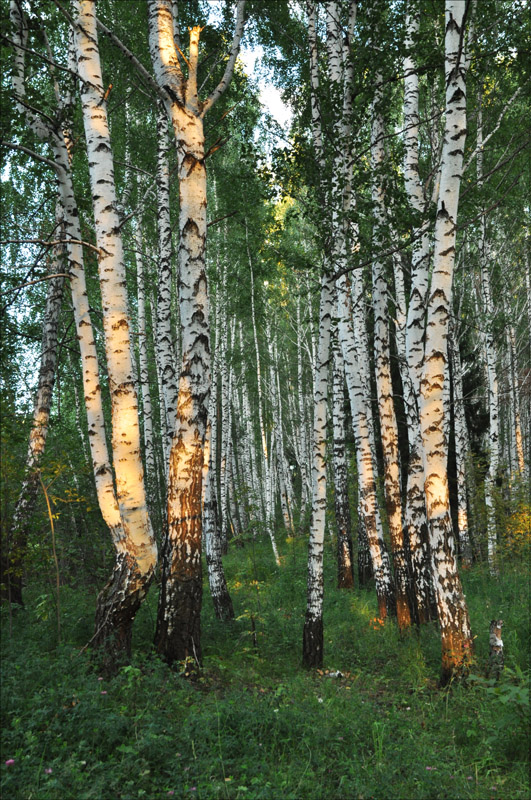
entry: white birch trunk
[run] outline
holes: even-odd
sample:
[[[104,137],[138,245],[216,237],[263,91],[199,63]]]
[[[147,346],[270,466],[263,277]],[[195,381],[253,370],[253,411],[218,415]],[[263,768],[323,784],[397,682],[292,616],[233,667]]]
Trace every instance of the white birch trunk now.
[[[94,214],[96,237],[100,252],[98,263],[103,312],[106,354],[111,390],[112,444],[117,497],[124,534],[124,550],[117,550],[115,571],[107,586],[100,595],[98,603],[96,643],[105,644],[112,662],[122,649],[129,653],[132,620],[149,586],[157,560],[157,549],[147,510],[141,455],[137,397],[133,379],[124,258],[116,200],[113,163],[99,56],[94,2],[81,0],[75,4],[77,20],[76,39],[78,67]],[[114,642],[109,640],[110,633],[115,635]]]
[[[203,479],[203,531],[205,542],[205,551],[209,585],[216,616],[221,621],[229,620],[234,618],[234,612],[231,598],[227,586],[222,562],[221,541],[217,518],[217,506],[215,486],[216,460],[215,443],[217,435],[217,417],[215,408],[217,401],[217,374],[213,379],[209,418],[212,422],[207,432],[205,448],[205,465]]]
[[[63,223],[67,249],[71,291],[76,329],[82,361],[84,398],[87,417],[89,441],[98,501],[103,518],[108,526],[115,546],[118,550],[122,550],[124,537],[122,523],[114,489],[112,471],[107,447],[98,366],[98,359],[90,316],[83,264],[82,237],[77,206],[74,194],[70,164],[72,142],[68,128],[61,130],[61,125],[46,125],[43,119],[21,104],[28,125],[38,137],[49,141],[52,147],[60,199],[63,209]],[[23,101],[25,96],[24,71],[24,50],[17,48],[15,52],[15,67],[12,81],[16,97]],[[24,16],[17,1],[13,0],[10,7],[11,20],[15,29],[15,40],[24,48],[27,35]],[[58,108],[68,120],[71,98],[57,96]],[[75,68],[75,49],[72,42],[69,52],[70,67]]]
[[[148,334],[146,319],[146,306],[142,226],[141,219],[136,224],[135,238],[137,277],[138,334],[139,374],[142,399],[142,412],[146,469],[146,481],[152,500],[152,514],[154,506],[159,504],[159,489],[158,485],[153,428],[153,417],[149,379]]]
[[[313,457],[312,466],[312,512],[309,543],[307,604],[303,638],[303,660],[305,665],[309,667],[322,665],[323,657],[323,552],[325,528],[326,506],[326,436],[329,362],[330,354],[330,328],[333,293],[329,278],[323,273],[322,284],[318,348],[318,365],[315,377],[314,392]]]
[[[404,59],[404,119],[405,137],[404,176],[407,200],[413,214],[421,216],[421,222],[412,229],[412,250],[411,285],[405,327],[405,340],[400,352],[408,368],[402,370],[409,450],[405,519],[410,549],[416,605],[416,615],[419,623],[427,622],[435,613],[431,599],[431,580],[429,574],[429,552],[426,505],[424,490],[424,470],[418,401],[424,352],[424,341],[426,302],[429,279],[430,224],[426,216],[428,204],[419,172],[419,78],[416,62],[413,55],[420,24],[419,4],[415,1],[410,4],[406,18],[406,31],[405,42],[407,53]],[[397,272],[395,268],[395,286]]]
[[[158,350],[158,357],[162,390],[162,404],[164,411],[165,426],[163,433],[163,450],[165,458],[166,470],[169,466],[169,456],[175,427],[178,393],[177,363],[173,343],[171,304],[172,298],[172,268],[171,257],[172,247],[171,234],[169,180],[169,135],[167,114],[160,100],[157,111],[157,215],[158,237],[158,284],[157,307],[157,331],[156,346]]]
[[[333,443],[334,500],[337,531],[337,553],[338,575],[337,584],[338,588],[350,588],[354,586],[353,569],[353,554],[351,528],[351,518],[348,491],[348,475],[345,448],[344,381],[344,367],[342,354],[336,335],[334,339],[333,358],[333,373],[332,382],[333,386],[332,399]]]
[[[469,566],[472,562],[472,551],[468,519],[467,490],[467,465],[469,458],[469,440],[466,422],[463,392],[463,380],[459,344],[454,326],[452,324],[449,342],[452,372],[456,463],[457,503],[457,530],[459,541],[459,551],[463,562]]]
[[[207,224],[206,210],[207,200],[203,117],[227,88],[232,76],[244,23],[244,2],[239,0],[235,30],[230,55],[221,81],[207,100],[201,102],[198,92],[198,63],[201,28],[196,26],[189,29],[188,75],[185,80],[181,70],[175,34],[173,11],[171,0],[149,0],[148,11],[150,52],[157,83],[173,127],[176,142],[180,201],[178,265],[179,275],[179,309],[182,351],[176,424],[171,451],[168,478],[168,533],[164,549],[162,577],[155,641],[158,651],[169,662],[191,658],[197,663],[201,662],[200,617],[202,597],[201,550],[202,528],[202,481],[205,458],[204,453],[210,386],[210,352],[209,305],[205,259]]]
[[[456,226],[466,130],[465,6],[465,0],[447,0],[445,42],[446,108],[440,184],[435,230],[433,271],[428,302],[425,355],[420,388],[420,413],[425,473],[425,488],[433,575],[442,643],[442,678],[443,684],[468,667],[472,653],[472,640],[467,607],[458,574],[450,512],[447,467],[448,446],[444,436],[444,382],[448,380],[448,322],[455,257]]]
[[[384,486],[394,568],[397,619],[400,630],[411,626],[411,616],[409,606],[409,582],[402,524],[401,487],[398,441],[398,430],[394,406],[391,370],[388,301],[388,288],[384,265],[377,254],[372,262],[372,291],[374,318],[375,371],[384,467]],[[385,161],[384,138],[385,133],[381,107],[383,99],[381,73],[375,75],[376,87],[373,103],[373,114],[371,132],[371,152],[373,221],[373,250],[376,254],[382,251],[386,219],[382,169]]]
[[[39,486],[40,464],[45,448],[56,373],[58,353],[58,328],[63,296],[65,279],[63,274],[48,279],[46,304],[44,312],[40,362],[37,389],[34,399],[32,424],[30,433],[23,480],[14,511],[9,538],[10,550],[6,567],[2,564],[2,584],[7,590],[2,590],[10,603],[23,605],[22,586],[23,570],[29,535],[29,526],[34,509]],[[50,276],[64,272],[64,246],[56,247],[49,265]],[[58,202],[57,217],[62,211]]]

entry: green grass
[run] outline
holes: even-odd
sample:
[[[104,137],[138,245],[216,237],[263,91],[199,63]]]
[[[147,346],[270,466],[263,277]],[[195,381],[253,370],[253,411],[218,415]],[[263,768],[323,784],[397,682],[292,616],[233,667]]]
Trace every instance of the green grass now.
[[[441,692],[437,687],[441,647],[435,625],[401,637],[392,621],[383,627],[373,621],[377,611],[374,591],[336,591],[332,542],[327,542],[325,598],[325,666],[321,674],[300,668],[306,584],[306,548],[303,540],[281,542],[283,565],[276,569],[268,543],[250,543],[243,549],[234,548],[224,561],[237,619],[228,625],[216,622],[206,586],[203,616],[204,671],[193,684],[161,663],[150,650],[157,599],[154,590],[135,622],[133,663],[111,681],[100,680],[87,651],[79,653],[92,631],[94,597],[63,587],[61,599],[63,644],[57,645],[54,605],[45,590],[28,594],[28,608],[14,616],[10,633],[7,613],[3,613],[2,785],[2,797],[12,799],[143,798],[255,798],[528,798],[528,791],[528,585],[521,564],[504,567],[496,580],[479,566],[463,575],[476,641],[476,679]],[[507,670],[499,684],[484,680],[488,651],[489,621],[495,617],[503,617]],[[341,670],[342,677],[329,677],[326,671]]]

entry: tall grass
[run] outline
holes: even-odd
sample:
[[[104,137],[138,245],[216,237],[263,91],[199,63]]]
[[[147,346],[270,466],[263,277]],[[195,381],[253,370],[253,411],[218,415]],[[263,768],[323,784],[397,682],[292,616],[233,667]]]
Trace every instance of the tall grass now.
[[[473,678],[466,684],[437,689],[441,646],[435,624],[401,636],[393,622],[379,625],[374,591],[338,591],[335,586],[333,542],[327,542],[325,588],[325,669],[309,673],[301,668],[301,646],[306,586],[306,548],[303,539],[289,539],[281,543],[282,567],[276,567],[268,544],[257,541],[232,550],[224,561],[237,619],[229,624],[216,621],[206,587],[203,614],[204,671],[194,683],[160,662],[151,649],[157,597],[154,590],[135,622],[133,662],[112,681],[101,680],[83,647],[92,634],[94,598],[79,589],[61,588],[61,644],[57,640],[53,592],[41,586],[28,595],[28,609],[13,616],[11,636],[6,615],[3,620],[2,797],[31,799],[200,797],[207,798],[520,798],[528,797],[528,583],[523,564],[506,562],[495,579],[481,565],[462,574],[477,645]],[[507,668],[501,682],[486,680],[489,624],[494,617],[503,617]]]

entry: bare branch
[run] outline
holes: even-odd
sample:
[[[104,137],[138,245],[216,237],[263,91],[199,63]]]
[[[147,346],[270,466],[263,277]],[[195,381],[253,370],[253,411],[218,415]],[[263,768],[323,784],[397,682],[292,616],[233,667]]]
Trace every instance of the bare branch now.
[[[52,247],[61,244],[77,244],[88,248],[100,255],[100,249],[94,245],[83,240],[73,239],[60,239],[48,241],[41,239],[27,238],[29,239],[15,239],[1,240],[0,245],[11,244],[39,244],[48,247]]]
[[[55,274],[48,275],[32,281],[26,282],[14,288],[7,291],[3,292],[4,295],[8,295],[12,293],[16,292],[24,288],[44,281],[54,279],[60,277],[71,278],[72,276],[67,273],[53,273]]]
[[[464,168],[464,172],[469,168],[473,160],[478,154],[479,152],[499,129],[502,123],[504,117],[511,105],[527,83],[529,80],[528,78],[523,85],[517,88],[511,97],[503,107],[501,111],[496,124],[492,131],[486,136],[481,144],[477,146],[469,157]]]
[[[220,82],[214,91],[204,103],[202,107],[201,117],[205,115],[209,109],[213,106],[226,90],[231,80],[235,64],[240,48],[240,42],[243,31],[245,19],[244,15],[245,9],[245,0],[238,0],[237,16],[231,51],[224,74]]]
[[[39,154],[31,149],[13,142],[1,141],[0,145],[8,147],[11,149],[19,150],[29,155],[33,158],[47,164],[48,166],[57,171],[57,166],[55,162],[48,158]]]

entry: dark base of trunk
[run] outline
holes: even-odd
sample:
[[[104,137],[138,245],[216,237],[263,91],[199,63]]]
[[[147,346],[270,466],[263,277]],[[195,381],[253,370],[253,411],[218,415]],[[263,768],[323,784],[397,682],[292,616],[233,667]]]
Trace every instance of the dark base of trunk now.
[[[102,660],[101,669],[108,675],[116,674],[120,667],[127,663],[131,656],[131,641],[134,618],[146,594],[153,575],[141,575],[135,560],[126,554],[119,554],[112,576],[98,596],[95,623],[95,634],[91,641],[97,660]]]
[[[360,587],[364,587],[369,584],[373,576],[372,564],[366,530],[360,515],[358,523],[358,583]]]
[[[318,619],[310,619],[306,617],[303,633],[303,665],[308,668],[321,667],[323,663],[323,622],[322,617]]]
[[[227,589],[225,591],[212,598],[217,619],[221,621],[229,621],[234,619],[234,611],[231,598]]]
[[[354,587],[352,542],[350,537],[338,537],[338,578],[337,587],[349,589]]]
[[[388,616],[395,617],[397,613],[397,609],[395,597],[393,592],[387,593],[377,593],[378,609],[380,619],[385,620]]]
[[[363,557],[362,559],[358,558],[358,583],[360,587],[367,587],[372,579],[372,566]]]
[[[473,650],[473,639],[465,636],[461,632],[462,619],[458,619],[456,625],[449,630],[441,632],[442,656],[442,666],[440,680],[440,686],[443,687],[451,683],[459,681],[467,677],[472,664]],[[467,611],[462,611],[462,614],[468,615]]]
[[[179,581],[173,577],[171,584],[163,579],[159,603],[154,643],[157,651],[166,662],[170,665],[177,661],[191,660],[196,666],[200,666],[202,661],[201,636],[202,576]]]
[[[405,630],[411,627],[411,616],[407,598],[403,596],[397,598],[397,620],[398,626],[400,630]]]
[[[21,577],[15,578],[11,577],[8,573],[3,571],[3,573],[0,579],[0,600],[11,604],[11,606],[17,606],[24,607],[23,592],[23,582]]]
[[[400,630],[410,627],[412,622],[412,618],[411,597],[408,589],[411,583],[407,568],[406,555],[404,548],[396,548],[393,552],[396,594],[396,610],[398,626]]]

